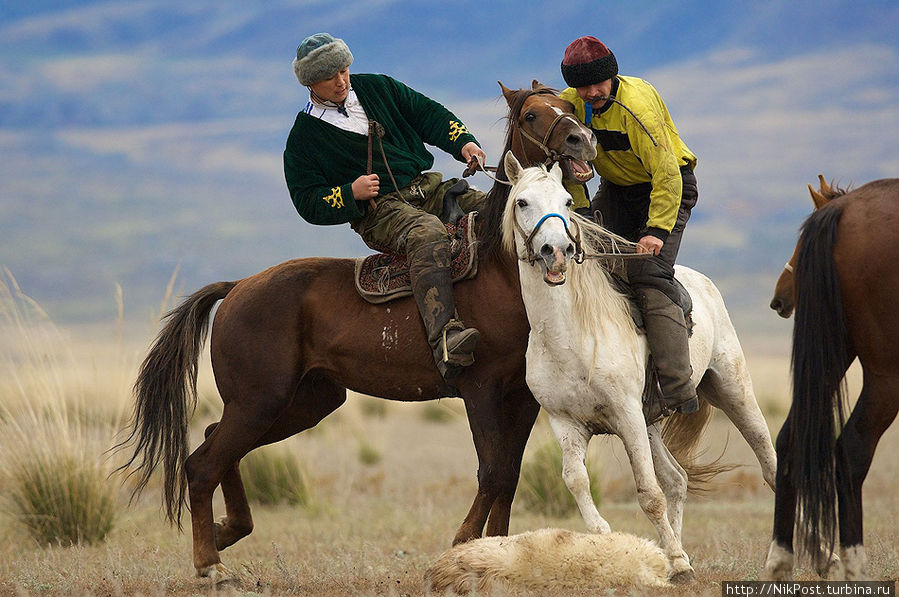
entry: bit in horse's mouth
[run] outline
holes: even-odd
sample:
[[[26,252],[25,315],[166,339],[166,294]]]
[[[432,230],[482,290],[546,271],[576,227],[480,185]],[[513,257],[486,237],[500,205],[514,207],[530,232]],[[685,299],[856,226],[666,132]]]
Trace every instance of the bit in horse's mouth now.
[[[585,182],[593,178],[594,174],[592,167],[584,161],[568,158],[566,162],[567,169],[572,178],[573,178],[579,182]]]

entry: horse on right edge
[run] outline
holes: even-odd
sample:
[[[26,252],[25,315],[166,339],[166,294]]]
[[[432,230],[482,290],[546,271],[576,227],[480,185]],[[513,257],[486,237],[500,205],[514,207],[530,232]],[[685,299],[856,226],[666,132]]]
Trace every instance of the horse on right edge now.
[[[794,528],[803,551],[809,554],[819,575],[860,581],[867,578],[867,557],[863,542],[862,487],[880,437],[893,422],[899,409],[899,317],[895,316],[899,305],[899,252],[899,179],[881,179],[823,201],[803,225],[794,258],[795,314],[792,347],[792,406],[776,440],[777,472],[773,536],[767,556],[764,577],[770,580],[792,580],[794,561]],[[863,371],[863,388],[849,417],[843,376],[856,357]],[[833,553],[838,533],[841,559]]]

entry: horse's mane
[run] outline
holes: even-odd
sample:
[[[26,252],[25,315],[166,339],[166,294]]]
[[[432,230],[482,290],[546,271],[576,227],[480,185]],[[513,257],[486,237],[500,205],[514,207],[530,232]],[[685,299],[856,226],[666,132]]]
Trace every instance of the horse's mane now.
[[[493,255],[498,257],[502,255],[502,241],[501,228],[503,215],[510,188],[507,184],[495,183],[487,195],[480,215],[480,226],[478,231],[479,249],[483,255]],[[533,95],[544,94],[556,95],[556,90],[545,86],[534,89],[520,89],[511,93],[511,106],[507,118],[504,147],[498,161],[496,179],[503,181],[508,181],[503,162],[504,155],[512,149],[512,134],[514,125],[518,120],[525,101]]]
[[[821,186],[819,192],[829,201],[844,196],[853,190],[851,185],[845,188],[837,186],[832,180],[831,183],[828,187]]]
[[[612,283],[611,274],[603,260],[586,259],[582,264],[572,263],[567,271],[565,284],[570,286],[574,299],[574,316],[579,327],[594,338],[613,333],[623,340],[627,338],[636,338],[627,298]],[[609,231],[598,224],[570,210],[567,216],[580,231],[582,246],[586,254],[634,252],[635,244]],[[518,256],[514,235],[514,207],[519,193],[529,185],[541,180],[549,180],[554,184],[561,184],[550,175],[544,165],[524,169],[521,177],[510,190],[505,203],[501,227],[502,248],[507,253]],[[615,346],[616,350],[637,354],[637,346]]]

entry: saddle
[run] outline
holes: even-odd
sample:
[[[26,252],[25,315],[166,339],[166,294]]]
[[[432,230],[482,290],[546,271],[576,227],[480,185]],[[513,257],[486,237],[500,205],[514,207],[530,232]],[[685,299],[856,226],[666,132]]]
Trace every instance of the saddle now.
[[[387,253],[379,253],[355,259],[355,286],[362,298],[371,303],[379,304],[412,294],[411,280],[407,256]],[[475,225],[476,212],[470,212],[445,224],[447,233],[451,240],[452,274],[453,282],[474,277],[477,272],[477,249]]]

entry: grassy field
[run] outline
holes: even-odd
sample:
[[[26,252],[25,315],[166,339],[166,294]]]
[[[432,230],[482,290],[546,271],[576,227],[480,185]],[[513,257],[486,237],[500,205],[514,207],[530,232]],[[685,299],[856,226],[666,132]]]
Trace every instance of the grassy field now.
[[[399,404],[357,396],[313,430],[281,443],[297,460],[312,491],[301,502],[254,506],[255,533],[223,552],[223,562],[239,576],[235,582],[216,588],[193,576],[190,537],[166,525],[160,507],[159,479],[154,479],[141,498],[131,504],[119,477],[103,478],[118,460],[104,455],[131,409],[129,389],[143,352],[143,340],[133,345],[116,338],[115,330],[60,331],[32,313],[4,328],[0,369],[0,494],[5,496],[0,521],[0,594],[5,595],[373,595],[422,595],[422,573],[449,544],[476,491],[476,458],[460,400],[418,404]],[[714,417],[705,441],[710,459],[723,453],[725,461],[746,465],[721,477],[718,488],[706,497],[689,497],[684,520],[684,544],[698,574],[695,585],[675,590],[674,595],[720,595],[720,580],[757,580],[763,564],[771,529],[773,494],[765,487],[751,452],[734,428],[719,414]],[[17,465],[58,455],[56,448],[98,464],[102,473],[95,485],[111,492],[115,506],[114,525],[102,539],[74,544],[39,541],[18,521],[9,496],[14,493]],[[886,580],[899,578],[899,538],[895,529],[899,436],[895,427],[883,438],[865,486],[866,539],[872,576]],[[617,438],[594,438],[589,456],[601,494],[600,510],[614,528],[655,539],[655,533],[635,502],[632,476]],[[788,357],[783,353],[747,351],[756,389],[774,435],[788,408]],[[528,511],[517,501],[511,519],[511,533],[546,527],[585,530],[576,511],[558,519]],[[192,422],[195,447],[205,426],[216,419],[221,409],[207,361],[200,374],[200,404]],[[525,455],[526,463],[552,435],[541,416]],[[807,567],[800,567],[798,578],[814,579]],[[607,594],[632,594],[632,590],[609,590]],[[221,500],[216,501],[216,515],[223,514]]]

